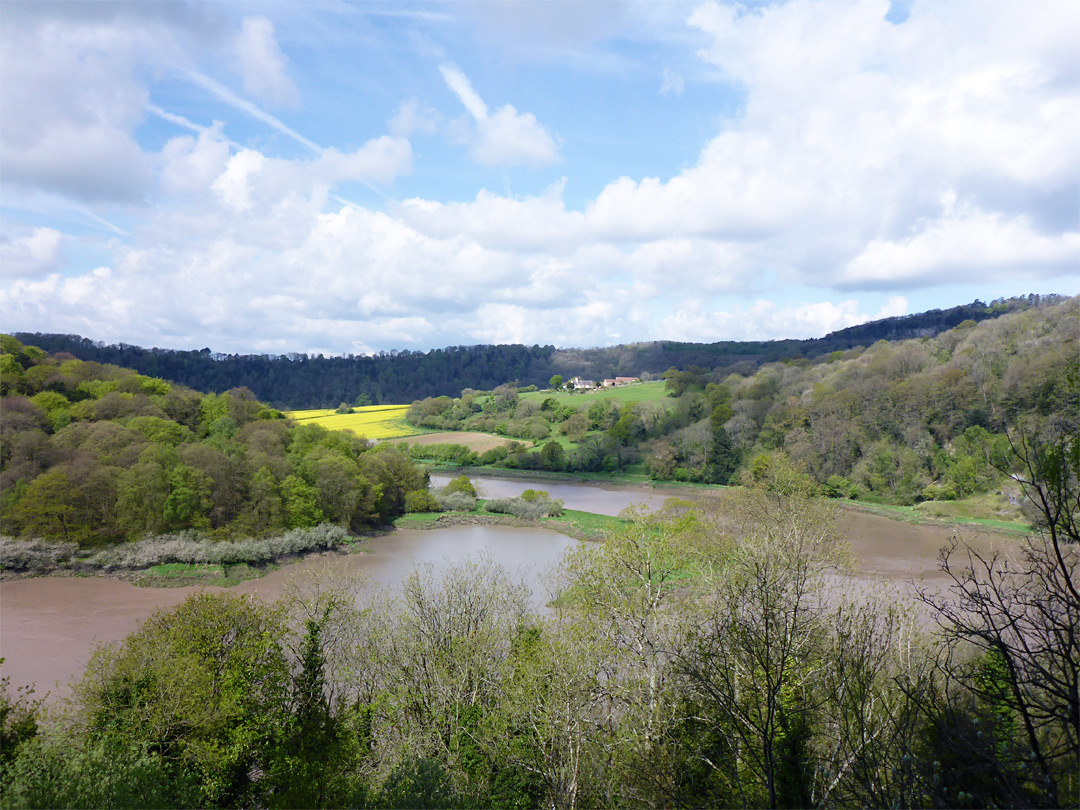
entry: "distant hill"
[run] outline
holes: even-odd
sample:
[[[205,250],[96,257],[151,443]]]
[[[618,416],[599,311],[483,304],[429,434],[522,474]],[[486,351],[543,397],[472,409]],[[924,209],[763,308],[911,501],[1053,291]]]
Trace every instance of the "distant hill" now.
[[[467,387],[485,391],[508,381],[544,386],[553,374],[601,379],[618,375],[658,375],[672,367],[684,369],[694,366],[719,374],[735,371],[746,375],[763,363],[802,357],[810,359],[886,340],[932,337],[967,320],[978,322],[1012,312],[1059,303],[1063,296],[1030,296],[984,302],[978,301],[951,308],[880,320],[833,332],[819,339],[698,343],[658,341],[588,349],[557,349],[553,346],[497,345],[457,346],[423,352],[385,352],[372,356],[325,357],[321,355],[222,355],[208,349],[181,351],[121,344],[108,345],[75,335],[16,332],[15,338],[53,353],[67,352],[77,358],[122,366],[204,391],[221,392],[247,386],[259,399],[279,408],[331,407],[366,394],[374,403],[407,403],[427,396],[456,395]]]

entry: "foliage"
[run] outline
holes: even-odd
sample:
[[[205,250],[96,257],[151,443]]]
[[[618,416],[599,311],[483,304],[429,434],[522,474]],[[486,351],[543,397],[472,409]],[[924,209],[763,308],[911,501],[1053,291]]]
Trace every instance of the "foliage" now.
[[[11,361],[22,371],[19,384],[6,388],[0,410],[0,491],[5,534],[27,540],[71,543],[86,549],[172,532],[194,530],[216,540],[279,535],[284,529],[312,528],[327,521],[358,532],[403,513],[405,492],[427,487],[424,474],[392,447],[373,447],[351,434],[330,432],[310,419],[293,425],[241,388],[209,396],[125,369],[54,356],[8,341]],[[26,569],[34,547],[23,545],[5,565]],[[365,419],[375,412],[336,417]],[[38,571],[48,561],[41,558],[32,565]]]
[[[833,504],[812,495],[816,484],[787,453],[764,454],[750,464],[749,487],[723,490],[701,506],[673,501],[657,515],[630,511],[601,542],[582,544],[554,577],[557,597],[542,614],[529,608],[529,594],[502,569],[480,559],[453,563],[440,578],[423,566],[406,578],[399,594],[357,589],[329,567],[286,585],[284,602],[269,607],[246,598],[200,593],[174,611],[158,613],[121,644],[98,653],[74,694],[71,712],[47,727],[24,721],[13,749],[10,723],[4,727],[4,806],[529,807],[943,807],[1075,805],[1076,626],[1080,615],[1070,584],[1075,571],[1076,433],[1059,424],[1012,437],[1015,454],[1005,462],[1045,513],[1042,534],[1017,552],[1007,569],[988,559],[961,571],[946,554],[944,571],[957,589],[954,601],[933,601],[944,632],[934,634],[893,588],[849,584],[845,545],[835,532]],[[528,507],[551,503],[547,493],[533,489],[517,500]],[[12,717],[34,715],[25,703]]]
[[[561,515],[563,511],[563,504],[561,500],[551,499],[548,493],[529,489],[524,491],[520,496],[492,499],[485,502],[484,509],[489,512],[509,514],[519,518],[532,520],[541,518]]]

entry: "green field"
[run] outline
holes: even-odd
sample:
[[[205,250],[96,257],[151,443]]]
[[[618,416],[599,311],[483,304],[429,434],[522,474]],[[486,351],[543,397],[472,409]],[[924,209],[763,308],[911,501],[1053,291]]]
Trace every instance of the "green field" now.
[[[408,424],[404,419],[409,406],[405,405],[381,405],[379,406],[357,407],[352,414],[339,414],[333,409],[319,409],[292,411],[286,412],[286,416],[301,424],[317,424],[330,430],[347,430],[361,437],[371,439],[382,439],[408,437],[428,432]]]
[[[631,402],[664,402],[668,400],[664,381],[656,381],[631,384],[615,388],[601,389],[585,393],[556,392],[545,390],[524,393],[519,395],[521,399],[541,402],[548,398],[554,398],[561,404],[588,405],[600,400],[613,399],[621,405]]]

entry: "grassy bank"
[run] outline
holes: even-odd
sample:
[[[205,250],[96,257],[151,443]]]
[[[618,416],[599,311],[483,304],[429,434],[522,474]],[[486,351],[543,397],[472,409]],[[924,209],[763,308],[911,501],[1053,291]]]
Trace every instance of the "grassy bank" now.
[[[962,501],[938,502],[924,502],[911,506],[884,504],[848,500],[840,501],[842,508],[880,516],[909,523],[961,528],[979,528],[1001,534],[1018,537],[1026,536],[1032,532],[1032,527],[1022,520],[997,517],[982,501],[981,495],[975,498]]]
[[[482,507],[483,501],[478,501],[477,508],[469,512],[423,513],[408,514],[395,519],[394,528],[409,529],[437,529],[460,525],[499,525],[517,527],[536,527],[558,532],[580,540],[596,541],[602,539],[606,532],[620,529],[627,522],[620,518],[575,510],[564,510],[563,516],[526,520],[503,514],[495,514],[484,511]]]

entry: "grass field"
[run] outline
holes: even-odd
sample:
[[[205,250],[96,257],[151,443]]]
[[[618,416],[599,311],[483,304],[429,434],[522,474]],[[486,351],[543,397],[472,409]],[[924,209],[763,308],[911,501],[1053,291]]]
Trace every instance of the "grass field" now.
[[[330,430],[347,430],[358,436],[370,439],[384,439],[408,437],[422,434],[427,432],[414,427],[404,420],[409,405],[381,405],[355,408],[353,414],[337,414],[334,409],[320,409],[293,411],[286,412],[286,416],[302,424],[317,424]]]
[[[657,381],[633,384],[614,388],[600,389],[586,393],[555,392],[542,390],[518,395],[521,399],[541,402],[549,397],[557,400],[561,404],[588,405],[600,400],[613,399],[621,405],[630,402],[664,402],[668,400],[664,381]]]

